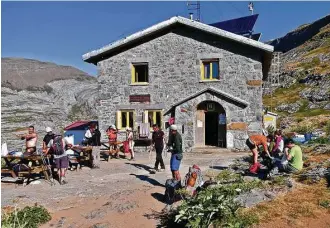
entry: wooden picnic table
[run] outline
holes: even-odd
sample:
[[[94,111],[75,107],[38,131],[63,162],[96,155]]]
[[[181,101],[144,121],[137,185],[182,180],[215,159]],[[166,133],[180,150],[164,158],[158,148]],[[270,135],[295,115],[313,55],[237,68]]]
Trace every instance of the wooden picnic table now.
[[[44,164],[43,159],[41,155],[28,155],[18,156],[9,155],[5,156],[0,157],[5,161],[6,165],[6,166],[1,168],[1,172],[4,173],[9,173],[14,179],[18,178],[14,170],[14,166],[17,164],[29,164],[27,165],[29,169],[24,171],[19,171],[17,172],[18,176],[22,175],[26,175],[29,177],[28,178],[27,182],[28,184],[32,174],[36,174],[43,173],[45,179],[49,181],[50,180],[49,176],[47,172],[48,168],[46,164]],[[17,163],[13,163],[14,160],[18,161]]]
[[[81,169],[83,163],[86,162],[87,162],[89,167],[92,167],[93,165],[92,148],[92,146],[75,146],[71,147],[71,149],[77,152],[79,152],[79,156],[77,157],[76,158],[78,163],[79,163]]]

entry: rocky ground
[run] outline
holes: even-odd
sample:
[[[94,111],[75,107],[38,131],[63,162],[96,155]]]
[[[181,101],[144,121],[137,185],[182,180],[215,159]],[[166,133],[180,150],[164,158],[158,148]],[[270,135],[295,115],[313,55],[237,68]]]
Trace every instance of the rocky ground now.
[[[154,211],[160,212],[166,205],[161,201],[164,193],[164,184],[167,179],[171,178],[171,174],[169,170],[169,157],[165,158],[166,168],[166,172],[153,174],[150,174],[149,168],[153,166],[155,155],[149,161],[148,154],[144,153],[138,153],[136,157],[136,161],[119,160],[113,159],[108,162],[104,161],[101,162],[101,169],[92,169],[86,168],[76,171],[69,171],[68,176],[68,184],[63,186],[57,185],[52,187],[47,183],[43,181],[39,184],[33,184],[33,182],[25,187],[16,185],[11,183],[2,183],[1,189],[2,197],[2,206],[11,205],[18,205],[23,208],[26,205],[32,205],[36,203],[43,205],[52,213],[52,220],[42,227],[152,227],[156,227],[157,221],[146,216]],[[200,166],[203,172],[213,167],[209,172],[216,172],[229,166],[235,159],[248,154],[225,151],[218,153],[194,153],[184,154],[184,159],[181,168],[182,175],[188,172],[189,166],[196,164]]]

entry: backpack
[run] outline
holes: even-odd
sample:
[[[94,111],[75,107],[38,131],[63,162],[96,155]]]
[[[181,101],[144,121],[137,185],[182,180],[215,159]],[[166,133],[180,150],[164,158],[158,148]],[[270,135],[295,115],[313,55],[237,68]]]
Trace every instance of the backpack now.
[[[166,191],[165,189],[164,200],[165,202],[170,205],[176,201],[179,200],[180,197],[179,196],[175,194],[175,190],[180,190],[178,189],[182,188],[181,183],[181,181],[178,181],[174,179],[167,179],[165,185]]]
[[[193,165],[193,166],[189,168],[189,171],[186,175],[184,180],[184,184],[186,189],[192,191],[192,195],[195,195],[196,193],[196,189],[204,184],[204,180],[200,167],[196,166],[198,165]]]
[[[58,135],[54,137],[53,141],[52,150],[54,154],[55,155],[60,156],[58,155],[63,155],[65,151],[64,152],[64,148],[62,140],[62,136]]]

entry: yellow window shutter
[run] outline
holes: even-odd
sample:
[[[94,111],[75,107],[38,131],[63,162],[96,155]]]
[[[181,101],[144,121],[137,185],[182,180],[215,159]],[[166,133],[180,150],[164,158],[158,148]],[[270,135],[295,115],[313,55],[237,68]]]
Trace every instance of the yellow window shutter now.
[[[148,123],[148,111],[146,111],[148,110],[144,111],[144,121],[143,119],[144,123]]]
[[[156,124],[156,113],[158,112],[154,111],[153,114],[153,123],[151,124]]]
[[[135,79],[135,68],[133,64],[131,66],[131,83],[135,83],[136,82]]]
[[[213,79],[213,74],[212,76],[213,70],[212,69],[213,65],[212,61],[211,63],[210,61],[210,79]]]
[[[126,122],[127,126],[124,127],[129,127],[130,125],[130,120],[129,115],[130,111],[127,111],[126,114],[127,124]]]
[[[117,111],[117,124],[116,124],[118,129],[121,129],[122,128],[121,123],[122,122],[121,119],[121,111]]]
[[[204,74],[204,65],[202,61],[201,60],[200,68],[201,74],[201,78],[203,81],[205,77]]]
[[[136,123],[136,111],[133,111],[133,129],[135,129],[136,125],[135,127]]]

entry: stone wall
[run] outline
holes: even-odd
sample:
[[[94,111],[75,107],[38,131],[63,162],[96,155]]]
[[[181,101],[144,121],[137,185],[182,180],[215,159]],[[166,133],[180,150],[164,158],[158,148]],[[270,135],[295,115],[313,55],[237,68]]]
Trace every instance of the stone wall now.
[[[232,122],[246,122],[248,130],[231,130],[234,138],[234,147],[240,148],[244,146],[242,134],[246,136],[247,132],[261,132],[262,106],[262,89],[260,85],[247,85],[248,80],[262,80],[262,53],[257,49],[231,41],[183,27],[177,27],[171,31],[153,39],[147,41],[137,46],[132,47],[98,63],[99,75],[98,80],[101,87],[100,92],[100,127],[103,131],[111,124],[116,123],[116,111],[125,105],[129,105],[133,108],[137,107],[137,115],[142,115],[143,109],[152,109],[156,106],[164,110],[168,110],[175,103],[189,96],[206,88],[212,87],[218,90],[225,92],[251,103],[248,107],[244,109],[238,107],[233,104],[214,98],[219,103],[226,109],[228,124]],[[200,75],[200,63],[203,58],[219,58],[220,81],[202,82]],[[186,150],[194,145],[194,112],[183,113],[176,111],[176,124],[181,125],[185,123],[184,141]],[[148,62],[149,70],[149,85],[131,85],[131,62]],[[145,104],[143,108],[133,103],[129,104],[129,96],[135,94],[151,94],[151,104]],[[192,100],[187,102],[193,106],[198,104]],[[204,95],[197,98],[202,100],[208,98]]]

